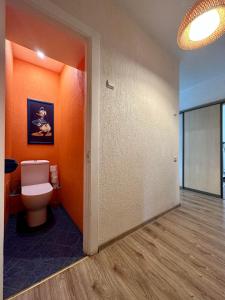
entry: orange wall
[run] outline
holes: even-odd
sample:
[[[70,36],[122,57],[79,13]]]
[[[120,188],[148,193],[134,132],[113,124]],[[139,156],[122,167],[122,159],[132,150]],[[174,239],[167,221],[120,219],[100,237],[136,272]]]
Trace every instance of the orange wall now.
[[[10,113],[11,109],[12,93],[13,89],[12,84],[13,86],[13,56],[11,44],[9,41],[6,41],[5,47],[6,67],[6,104],[5,108],[6,112],[6,130],[5,137],[6,135],[5,154],[6,157],[10,157],[12,153],[12,139],[11,135],[12,121],[11,123],[12,114]],[[12,175],[9,174],[5,175],[5,222],[7,222],[9,214],[9,197],[8,197],[10,189],[10,184],[11,176]]]
[[[13,91],[13,100],[11,112],[13,116],[12,119],[12,128],[13,126],[12,134],[13,138],[12,145],[12,157],[21,162],[22,160],[37,159],[45,159],[49,160],[51,164],[56,164],[58,160],[57,157],[57,148],[58,144],[57,133],[59,129],[58,122],[55,122],[55,131],[56,133],[54,145],[28,145],[27,140],[27,98],[35,99],[54,103],[56,108],[58,104],[58,98],[59,76],[57,73],[48,70],[14,58]],[[16,172],[11,174],[14,180],[20,178],[20,167]],[[55,120],[58,120],[57,109],[55,109]]]
[[[84,159],[83,155],[84,149],[84,73],[66,65],[60,75],[56,73],[20,60],[13,59],[13,81],[11,77],[12,72],[8,72],[7,81],[9,85],[10,97],[7,93],[6,126],[6,152],[8,156],[14,158],[19,162],[23,160],[36,159],[48,159],[50,163],[59,165],[60,185],[59,198],[68,213],[82,231],[83,225],[83,171]],[[27,98],[38,99],[44,101],[53,102],[55,105],[55,145],[27,145]],[[8,178],[8,185],[20,180],[20,168]],[[6,207],[8,207],[8,199],[6,196]],[[18,201],[18,208],[22,206]],[[7,69],[10,71],[10,64]]]
[[[10,157],[16,159],[19,163],[23,160],[38,159],[45,159],[49,160],[51,164],[58,164],[58,147],[57,132],[59,129],[59,124],[55,122],[55,145],[27,145],[27,98],[38,99],[44,101],[53,102],[55,105],[55,119],[59,119],[57,107],[58,105],[59,78],[59,74],[18,59],[12,59],[12,54],[10,50],[10,43],[8,43],[6,61],[7,69],[6,86],[8,87],[8,91],[6,95],[6,157]],[[14,213],[22,209],[21,201],[20,197],[9,197],[10,187],[17,185],[20,185],[20,166],[15,172],[5,176],[5,219],[7,223],[9,212]]]
[[[62,187],[60,194],[62,203],[65,208],[71,217],[81,230],[83,229],[83,176],[84,154],[84,77],[83,72],[68,66],[65,66],[61,74],[60,81],[59,97],[60,101],[59,108],[60,108],[61,116],[60,127],[62,132],[60,134],[59,161],[60,179],[60,183]]]
[[[11,120],[12,114],[10,113],[11,109],[11,103],[13,100],[12,94],[13,88],[13,55],[11,43],[8,41],[6,41],[5,48],[6,54],[5,52],[6,62],[6,105],[5,105],[7,120],[6,119],[7,124],[6,129],[6,137],[5,152],[6,156],[10,156],[12,151],[12,145],[11,141],[12,141],[11,133],[12,125]]]

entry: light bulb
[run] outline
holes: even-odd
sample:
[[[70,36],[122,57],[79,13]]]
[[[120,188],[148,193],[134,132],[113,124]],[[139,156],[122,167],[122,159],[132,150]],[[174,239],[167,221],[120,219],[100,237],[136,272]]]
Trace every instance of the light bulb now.
[[[191,41],[200,41],[208,37],[214,33],[219,26],[220,24],[220,16],[217,10],[218,9],[213,9],[204,13],[193,20],[190,26],[189,37]]]
[[[36,52],[37,56],[41,59],[44,59],[45,57],[45,55],[42,51],[38,50]]]

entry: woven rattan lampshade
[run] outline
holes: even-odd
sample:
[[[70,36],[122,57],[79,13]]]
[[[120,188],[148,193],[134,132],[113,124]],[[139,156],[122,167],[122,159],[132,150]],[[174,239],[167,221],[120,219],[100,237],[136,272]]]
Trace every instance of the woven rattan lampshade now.
[[[183,20],[179,28],[178,32],[177,41],[180,48],[186,50],[191,50],[203,47],[213,42],[222,36],[225,32],[225,0],[198,0],[192,8],[188,11]],[[205,25],[204,23],[200,24],[203,25],[203,30],[209,31],[209,35],[199,39],[191,38],[193,34],[193,27],[194,23],[199,22],[197,21],[204,22],[205,20]],[[212,17],[214,17],[214,24],[210,24],[212,20]]]

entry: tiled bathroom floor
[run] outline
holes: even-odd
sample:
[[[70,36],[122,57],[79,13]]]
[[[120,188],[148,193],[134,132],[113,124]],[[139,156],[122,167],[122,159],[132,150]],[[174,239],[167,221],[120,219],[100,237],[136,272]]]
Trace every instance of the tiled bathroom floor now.
[[[85,256],[82,249],[83,243],[82,235],[79,230],[62,207],[52,209],[55,219],[55,224],[48,231],[37,234],[33,236],[19,236],[16,231],[16,217],[11,216],[5,230],[4,255],[4,299],[26,288],[65,267]]]

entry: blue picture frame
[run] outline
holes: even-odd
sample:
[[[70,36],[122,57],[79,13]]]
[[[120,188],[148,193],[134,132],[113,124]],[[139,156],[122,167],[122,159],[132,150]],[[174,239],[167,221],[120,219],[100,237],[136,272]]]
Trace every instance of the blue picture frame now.
[[[54,143],[54,104],[50,102],[41,101],[28,98],[27,101],[27,120],[28,140],[28,144],[44,144],[53,145]]]

